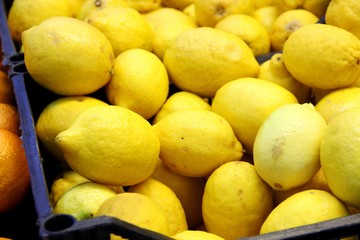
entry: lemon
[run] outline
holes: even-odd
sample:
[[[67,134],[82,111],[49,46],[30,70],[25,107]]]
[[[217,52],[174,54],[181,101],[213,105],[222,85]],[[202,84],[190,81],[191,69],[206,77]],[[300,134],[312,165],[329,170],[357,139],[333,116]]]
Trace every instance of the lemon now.
[[[74,17],[76,17],[79,11],[82,6],[82,4],[87,0],[68,0],[69,4],[69,6],[72,12],[71,16]]]
[[[107,199],[111,197],[116,195],[116,192],[112,189],[108,187],[101,184],[90,182],[85,182],[77,185],[71,188],[64,193],[58,201],[54,208],[54,214],[68,214],[73,216],[78,220],[82,220],[94,217],[100,205]]]
[[[163,183],[150,177],[144,181],[135,185],[129,187],[128,192],[133,192],[142,194],[149,197],[155,201],[161,208],[165,213],[169,223],[169,235],[174,235],[188,229],[185,213],[180,201],[177,197],[173,190]]]
[[[172,235],[171,237],[176,240],[224,240],[224,239],[216,235],[205,231],[197,230],[187,230],[185,231],[184,231],[175,235]]]
[[[86,110],[80,113],[71,126],[57,135],[55,141],[63,152],[66,160],[71,168],[90,180],[96,182],[109,185],[129,186],[141,182],[151,175],[157,163],[160,149],[159,141],[153,128],[145,119],[138,114],[128,109],[118,106],[98,106]]]
[[[124,192],[126,193],[121,193],[109,198],[102,203],[96,212],[95,216],[108,216],[115,217],[119,219],[140,227],[153,231],[166,235],[169,235],[169,224],[165,212],[161,208],[154,200],[149,197],[142,194],[136,193]],[[111,239],[120,239],[111,235]]]
[[[349,88],[338,89],[333,91],[322,98],[315,106],[316,110],[322,115],[327,122],[329,122],[335,117],[339,114],[351,108],[360,106],[360,88],[356,87],[347,87]]]
[[[249,163],[241,161],[236,161],[223,164],[212,173],[206,182],[203,200],[203,207],[202,209],[204,222],[208,232],[215,234],[225,239],[237,239],[243,237],[251,236],[259,234],[260,228],[263,222],[273,208],[271,188],[261,179],[253,165]]]
[[[289,104],[280,107],[273,111],[260,127],[254,142],[254,149],[253,154],[255,167],[259,174],[273,189],[282,190],[289,190],[307,183],[313,177],[320,167],[320,144],[325,130],[327,126],[326,122],[321,115],[317,112],[312,104]]]
[[[151,124],[155,124],[166,116],[176,111],[190,109],[198,109],[211,110],[211,107],[209,101],[193,93],[185,91],[180,91],[175,93],[168,97],[164,104],[162,105],[160,109],[156,114]]]
[[[317,17],[321,17],[325,15],[328,5],[331,0],[273,0],[273,4],[277,7],[283,12],[284,11],[295,9],[304,9],[311,12],[317,16]]]
[[[242,144],[248,154],[252,154],[254,141],[258,130],[264,121],[274,110],[283,105],[299,102],[291,92],[277,84],[272,82],[255,78],[241,78],[232,81],[222,86],[216,93],[211,105],[212,111],[222,116],[231,124],[236,136]]]
[[[106,95],[108,100],[111,104],[121,106],[129,109],[137,113],[146,119],[149,119],[157,113],[166,100],[169,92],[169,81],[166,69],[163,63],[155,54],[143,49],[131,49],[121,53],[115,60],[112,77],[106,87]]]
[[[222,30],[233,34],[239,37],[246,42],[246,43],[250,48],[255,56],[261,55],[262,54],[266,54],[270,52],[270,40],[269,35],[265,28],[255,17],[245,14],[234,14],[224,18],[217,23],[214,27],[216,29]]]
[[[161,6],[162,1],[160,0],[124,0],[128,5],[130,7],[136,10],[140,13],[145,13],[153,11],[162,7]]]
[[[339,27],[345,29],[353,34],[359,38],[360,38],[360,16],[359,18],[360,10],[360,6],[359,2],[355,0],[342,1],[336,0],[330,1],[330,2],[326,11],[325,20],[327,24]]]
[[[306,183],[305,184],[295,188],[288,190],[277,190],[273,189],[273,194],[274,202],[275,206],[276,206],[282,202],[287,198],[296,193],[307,190],[314,189],[323,190],[332,193],[328,185],[321,167],[317,172],[311,179],[311,180]]]
[[[55,206],[58,201],[63,195],[66,191],[75,186],[81,183],[86,182],[91,182],[75,171],[71,170],[66,170],[57,176],[55,180],[52,182],[50,191],[49,196],[52,206]]]
[[[152,30],[146,20],[142,17],[140,13],[133,9],[128,7],[108,7],[97,11],[93,11],[83,20],[99,30],[107,37],[114,51],[115,57],[127,50],[137,48],[144,49],[148,51],[152,51]]]
[[[291,75],[284,64],[283,57],[281,53],[275,53],[270,59],[264,62],[260,65],[259,72],[257,78],[274,82],[278,84],[293,93],[297,99],[299,103],[303,103],[310,102],[311,99],[312,89],[298,81]]]
[[[318,21],[318,17],[311,12],[303,9],[291,9],[293,10],[288,10],[282,13],[274,20],[270,34],[270,39],[272,50],[279,51],[283,50],[284,44],[291,34],[298,29],[303,26],[309,24],[313,24]]]
[[[23,32],[22,38],[24,49],[24,56],[25,64],[29,73],[38,84],[55,93],[61,95],[84,95],[92,93],[104,86],[110,80],[114,57],[113,51],[111,45],[105,36],[98,30],[94,27],[84,22],[71,17],[52,17],[33,27]]]
[[[194,3],[194,0],[161,0],[162,5],[165,7],[172,8],[180,10],[183,10],[190,5]]]
[[[279,13],[278,9],[274,6],[270,5],[272,6],[266,6],[256,9],[253,15],[255,19],[257,19],[267,31],[270,37],[271,30],[274,23],[279,14]]]
[[[65,161],[62,151],[58,147],[55,142],[55,137],[62,131],[67,129],[79,114],[83,110],[96,106],[107,105],[107,103],[101,100],[88,96],[70,96],[66,97],[62,97],[58,98],[47,104],[40,114],[36,122],[36,132],[37,136],[46,149],[59,160]]]
[[[182,11],[186,14],[196,21],[196,17],[195,4],[193,3],[189,5]]]
[[[162,119],[153,126],[160,141],[160,159],[164,161],[165,165],[175,172],[182,175],[192,177],[204,177],[210,175],[217,167],[226,162],[240,160],[243,154],[243,149],[241,144],[237,139],[229,123],[221,116],[211,111],[199,109],[190,109],[175,112]]]
[[[171,170],[159,159],[158,163],[151,177],[161,182],[169,187],[176,195],[181,203],[185,213],[186,217],[187,224],[189,229],[193,229],[202,223],[202,217],[201,213],[202,203],[202,198],[204,190],[205,185],[205,181],[201,178],[188,177],[178,174]]]
[[[269,215],[261,227],[261,234],[282,230],[305,225],[312,224],[341,217],[348,216],[349,213],[345,205],[333,195],[327,191],[313,189],[302,191],[291,196],[278,205]]]
[[[323,89],[332,89],[345,87],[350,85],[360,78],[360,65],[358,60],[360,57],[360,40],[348,31],[334,26],[323,24],[307,24],[291,34],[284,46],[283,53],[284,63],[289,72],[299,81],[308,86]]]
[[[31,0],[13,0],[8,15],[7,21],[11,36],[14,41],[21,43],[21,36],[22,32],[34,26],[39,25],[43,21],[49,18],[57,16],[71,16],[72,12],[70,5],[68,1],[58,0],[40,0],[35,3]]]
[[[208,27],[200,27],[188,30],[179,34],[170,46],[166,52],[163,60],[169,74],[171,81],[179,88],[185,91],[189,91],[204,97],[213,97],[218,89],[224,84],[232,80],[242,77],[255,77],[258,73],[259,65],[250,49],[245,42],[238,37],[232,34],[223,31]]]
[[[325,177],[332,192],[347,205],[359,208],[360,206],[360,193],[359,188],[360,182],[360,178],[358,170],[360,163],[359,134],[360,112],[359,107],[355,107],[341,113],[334,117],[328,124],[328,126],[324,134],[320,149],[320,158],[321,164]]]
[[[216,23],[227,16],[238,13],[247,14],[251,15],[254,12],[255,8],[252,0],[240,0],[236,1],[228,0],[194,0],[195,11],[196,15],[196,20],[200,26],[213,27],[217,24]]]
[[[153,37],[152,41],[153,47],[153,52],[162,60],[166,51],[169,47],[172,41],[176,38],[178,34],[186,30],[193,29],[197,27],[197,25],[193,18],[189,16],[183,12],[173,8],[165,7],[150,12],[143,15],[152,27],[153,31]]]
[[[105,8],[124,7],[129,7],[129,5],[123,0],[95,0],[97,1],[91,0],[85,0],[78,11],[76,17],[77,18],[81,20],[84,20],[88,15],[94,11],[100,10]]]

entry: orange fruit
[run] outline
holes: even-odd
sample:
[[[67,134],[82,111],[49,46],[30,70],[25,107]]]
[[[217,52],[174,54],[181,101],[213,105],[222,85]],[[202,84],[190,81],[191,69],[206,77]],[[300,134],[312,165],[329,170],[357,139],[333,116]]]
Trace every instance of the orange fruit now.
[[[12,104],[12,106],[15,102],[15,100],[12,83],[10,79],[6,73],[0,70],[0,103],[5,103]]]
[[[20,127],[20,121],[19,114],[16,107],[12,105],[4,103],[0,103],[0,129],[8,130],[9,131],[16,134],[16,135],[20,136],[21,132]]]
[[[29,189],[30,185],[30,173],[29,173],[25,151],[22,145],[23,144],[18,135],[6,130],[0,129],[0,144],[1,148],[0,155],[0,201],[0,213],[6,212],[12,209],[18,205],[23,199],[27,193]]]

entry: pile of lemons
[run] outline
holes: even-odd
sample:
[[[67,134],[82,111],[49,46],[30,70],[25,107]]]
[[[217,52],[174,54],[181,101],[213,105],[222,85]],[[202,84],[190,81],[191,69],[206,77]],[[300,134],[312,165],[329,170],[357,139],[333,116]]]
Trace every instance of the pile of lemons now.
[[[67,167],[51,185],[50,197],[55,213],[68,213],[80,220],[103,215],[116,217],[147,229],[181,240],[200,239],[234,239],[262,234],[346,216],[359,212],[360,206],[360,60],[360,3],[355,0],[308,0],[296,1],[274,0],[158,0],[154,1],[126,0],[40,0],[35,5],[29,0],[15,0],[9,11],[8,22],[12,36],[23,52],[26,67],[35,82],[59,97],[44,108],[36,122],[36,132],[41,143],[56,159]],[[270,57],[263,62],[256,60],[267,53]],[[91,94],[101,91],[103,98],[96,98]],[[326,24],[320,23],[322,17]]]

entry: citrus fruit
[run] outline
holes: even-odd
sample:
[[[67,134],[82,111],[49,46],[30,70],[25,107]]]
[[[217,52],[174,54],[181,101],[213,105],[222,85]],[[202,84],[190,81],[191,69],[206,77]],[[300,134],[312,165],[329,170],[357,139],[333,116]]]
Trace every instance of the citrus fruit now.
[[[199,109],[191,109],[187,110],[177,111],[158,121],[153,127],[160,141],[160,157],[167,167],[179,174],[191,177],[202,177],[209,176],[217,167],[226,162],[240,160],[243,154],[243,149],[241,144],[237,139],[229,123],[221,116],[211,111]]]
[[[134,9],[140,13],[145,13],[153,11],[162,7],[162,1],[160,0],[124,0],[128,5],[129,7]]]
[[[119,219],[143,228],[157,232],[165,235],[169,235],[169,227],[168,220],[164,212],[161,208],[154,200],[149,197],[142,194],[136,193],[124,192],[116,195],[104,201],[100,206],[95,216],[108,216],[115,217]],[[111,237],[111,239],[119,239],[117,238]]]
[[[324,134],[320,149],[320,159],[322,168],[326,179],[333,194],[349,206],[360,207],[360,190],[359,192],[360,178],[358,170],[360,163],[359,158],[360,160],[359,137],[358,139],[359,129],[358,125],[360,122],[360,113],[359,106],[355,108],[352,108],[339,114],[330,121]]]
[[[208,232],[215,234],[225,239],[234,239],[252,236],[259,234],[260,228],[263,222],[273,208],[271,188],[261,179],[253,165],[249,163],[241,161],[234,161],[222,165],[211,174],[206,183],[204,192],[202,212],[205,225]]]
[[[176,111],[188,109],[198,109],[211,110],[211,107],[209,102],[205,99],[193,93],[185,91],[180,91],[175,93],[168,97],[164,104],[162,105],[160,109],[156,114],[152,122],[153,125],[166,116]]]
[[[221,87],[216,93],[211,105],[212,111],[222,116],[231,124],[236,136],[243,146],[248,154],[252,154],[253,150],[253,146],[257,132],[263,122],[274,110],[283,105],[299,102],[291,92],[277,84],[272,82],[255,78],[241,78],[229,82]]]
[[[194,0],[195,11],[196,15],[196,19],[200,26],[215,27],[216,23],[227,16],[238,13],[247,14],[251,15],[254,12],[255,8],[253,4],[252,0],[241,0],[237,1],[227,0]]]
[[[180,201],[177,197],[173,190],[167,186],[163,183],[150,177],[142,182],[135,185],[130,186],[127,192],[133,192],[142,194],[149,197],[155,201],[161,208],[165,213],[169,223],[169,235],[174,235],[180,232],[184,231],[188,229],[185,213]]]
[[[326,11],[325,20],[327,24],[339,27],[345,29],[353,34],[359,38],[360,38],[360,30],[359,32],[360,24],[360,16],[359,18],[360,10],[360,5],[358,1],[354,0],[342,1],[336,0],[332,0],[329,4]]]
[[[164,7],[159,9],[152,11],[143,15],[152,27],[153,31],[153,37],[152,41],[153,47],[153,52],[161,59],[163,59],[165,53],[172,41],[176,38],[178,34],[184,31],[189,29],[193,29],[197,27],[197,25],[194,19],[183,12],[179,10],[172,8]]]
[[[69,4],[69,7],[71,11],[72,12],[71,17],[76,17],[78,13],[78,12],[82,6],[82,4],[87,0],[68,0]]]
[[[116,195],[116,192],[112,189],[104,185],[92,182],[85,182],[78,184],[68,190],[60,197],[58,201],[54,207],[54,213],[59,214],[68,214],[74,217],[78,220],[82,220],[90,218],[93,218],[99,207],[105,200],[111,197]]]
[[[194,0],[162,0],[161,3],[164,7],[172,8],[180,10],[183,10],[190,5],[194,3]]]
[[[255,17],[245,14],[234,14],[224,18],[218,22],[214,27],[216,29],[222,30],[233,34],[241,38],[250,48],[255,56],[257,56],[262,54],[266,54],[270,52],[270,40],[269,35],[265,28]]]
[[[283,50],[284,44],[290,35],[295,31],[301,27],[308,24],[313,24],[318,21],[318,17],[309,11],[302,9],[291,9],[293,10],[288,10],[282,13],[274,20],[270,34],[270,38],[271,46],[272,50],[279,51]]]
[[[66,130],[81,112],[86,109],[96,106],[107,105],[104,101],[88,96],[68,96],[58,98],[47,104],[40,114],[36,121],[35,128],[37,136],[45,148],[58,160],[65,161],[64,157],[62,152],[55,142],[55,137],[62,131]]]
[[[224,240],[224,239],[216,235],[205,231],[197,230],[187,230],[174,235],[171,236],[171,237],[176,240]]]
[[[20,116],[17,108],[16,106],[5,103],[0,103],[0,129],[2,129],[10,131],[19,136],[21,135],[20,122]]]
[[[1,181],[0,186],[0,212],[3,213],[11,210],[17,206],[24,198],[30,188],[30,173],[28,167],[27,161],[23,144],[18,135],[4,129],[0,129],[0,144],[2,149],[0,152],[0,177]]]
[[[87,16],[94,11],[101,10],[105,8],[125,7],[129,7],[129,5],[123,0],[103,0],[99,1],[89,0],[85,0],[81,6],[80,7],[77,13],[76,18],[84,21]]]
[[[299,104],[288,104],[280,107],[273,111],[263,123],[259,129],[255,139],[253,151],[254,164],[259,174],[273,189],[282,190],[288,190],[302,185],[308,182],[320,168],[320,144],[325,130],[327,126],[326,122],[321,115],[317,112],[312,104]]]
[[[113,49],[115,57],[126,50],[135,48],[139,48],[151,51],[152,49],[152,30],[147,22],[138,11],[129,7],[106,7],[89,13],[88,16],[83,20],[99,30],[107,37]]]
[[[322,115],[327,122],[330,122],[334,117],[343,112],[351,108],[360,106],[360,88],[356,87],[349,87],[335,90],[329,93],[320,99],[315,106],[316,110]]]
[[[284,65],[283,57],[281,53],[276,53],[268,60],[267,60],[260,65],[259,72],[257,78],[270,81],[278,84],[293,93],[297,99],[299,103],[303,103],[310,102],[311,98],[312,89],[298,81],[292,76],[286,68],[285,63]]]
[[[69,1],[57,0],[40,0],[35,3],[31,0],[14,0],[11,5],[8,15],[8,24],[12,39],[19,43],[22,41],[21,36],[22,32],[34,26],[39,25],[43,21],[49,18],[57,16],[66,16],[71,17],[72,13],[70,6]]]
[[[162,62],[154,53],[141,49],[131,49],[121,53],[115,60],[113,71],[113,75],[106,87],[106,95],[108,100],[111,104],[121,106],[129,109],[137,113],[146,119],[149,119],[157,113],[166,100],[169,92],[169,81],[166,69]]]
[[[24,49],[24,59],[27,70],[32,77],[38,84],[55,93],[61,95],[84,95],[92,93],[104,86],[110,80],[114,57],[112,46],[104,34],[86,22],[70,17],[52,17],[33,27],[23,32],[22,38]]]
[[[200,178],[188,177],[178,174],[171,170],[159,159],[156,167],[151,177],[161,182],[169,187],[175,193],[179,200],[185,212],[188,228],[192,229],[198,226],[202,221],[201,209],[202,205],[202,199],[205,183],[204,179]]]
[[[360,40],[356,36],[345,30],[337,27],[325,24],[307,24],[291,34],[284,45],[283,56],[285,65],[289,72],[299,81],[308,86],[323,89],[333,89],[345,87],[350,85],[360,78],[360,65],[358,60],[360,57]]]
[[[273,210],[268,216],[262,226],[260,232],[261,234],[307,225],[350,215],[345,205],[333,195],[327,191],[312,189],[296,193],[285,200],[276,207]]]
[[[270,35],[273,24],[278,16],[279,14],[279,13],[278,9],[274,6],[270,5],[271,6],[266,6],[256,9],[253,15],[262,25],[267,31],[268,32],[270,38]]]
[[[328,6],[331,0],[280,0],[273,0],[273,4],[282,12],[289,10],[296,9],[304,9],[311,12],[317,16],[317,17],[321,17],[324,16]]]
[[[232,80],[242,77],[255,77],[258,73],[259,65],[250,49],[245,42],[238,37],[232,34],[223,31],[208,27],[199,27],[197,28],[188,30],[179,34],[169,47],[164,56],[164,62],[172,82],[179,88],[185,91],[189,91],[204,97],[213,97],[218,89],[224,84]]]
[[[3,71],[0,70],[0,103],[5,103],[13,105],[15,104],[15,97],[14,95],[12,83],[9,77],[8,78],[8,74]]]
[[[90,108],[80,113],[71,126],[57,135],[55,141],[63,152],[66,161],[72,169],[91,181],[109,185],[129,186],[141,182],[151,175],[157,163],[160,149],[159,140],[152,126],[142,117],[136,113],[128,109],[122,107],[109,105]]]

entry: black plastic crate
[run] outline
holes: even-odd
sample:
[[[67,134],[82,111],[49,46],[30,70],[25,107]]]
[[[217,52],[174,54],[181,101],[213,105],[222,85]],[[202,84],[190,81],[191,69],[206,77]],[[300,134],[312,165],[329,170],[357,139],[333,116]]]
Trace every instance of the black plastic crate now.
[[[12,40],[7,26],[6,17],[11,1],[2,1],[0,4],[0,39],[3,47],[2,51],[4,55],[3,64],[7,66],[9,75],[12,81],[21,121],[22,137],[28,161],[31,177],[31,187],[37,218],[37,223],[39,230],[39,238],[49,240],[101,240],[110,239],[111,233],[133,240],[170,240],[171,238],[152,231],[150,231],[111,217],[100,217],[79,221],[69,215],[61,214],[54,214],[49,199],[49,187],[61,169],[60,161],[53,160],[51,156],[41,145],[38,141],[35,130],[35,123],[43,108],[49,103],[59,97],[43,88],[36,83],[27,72],[23,58],[23,54],[18,51],[18,46],[16,46]],[[351,236],[358,236],[360,233],[360,214],[355,214],[350,216],[314,224],[256,236],[240,239],[247,240],[272,239],[276,240],[287,239],[338,239]],[[263,62],[271,57],[273,53],[258,57],[258,61]],[[104,93],[100,90],[92,95],[100,96]]]

